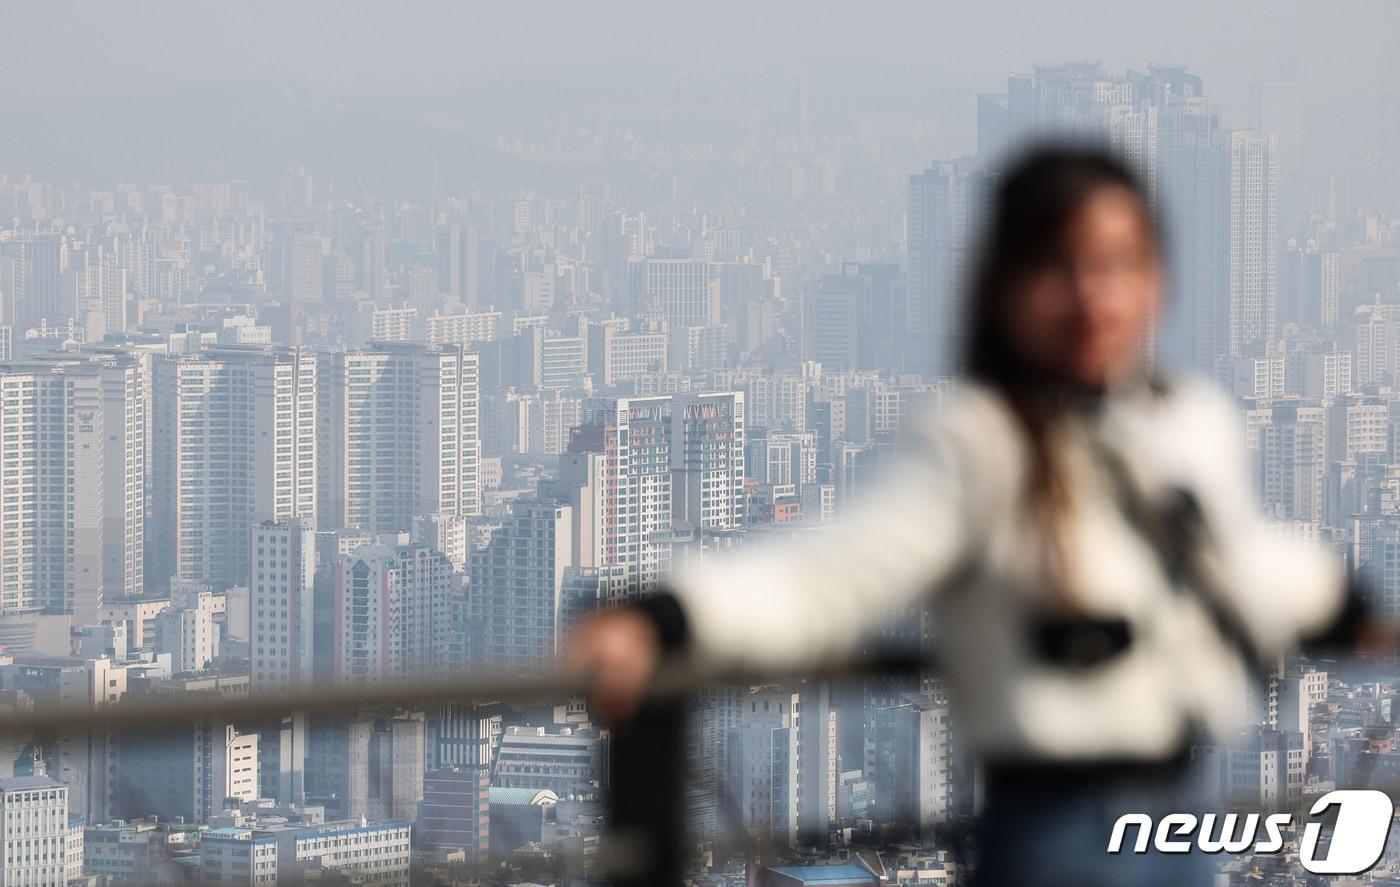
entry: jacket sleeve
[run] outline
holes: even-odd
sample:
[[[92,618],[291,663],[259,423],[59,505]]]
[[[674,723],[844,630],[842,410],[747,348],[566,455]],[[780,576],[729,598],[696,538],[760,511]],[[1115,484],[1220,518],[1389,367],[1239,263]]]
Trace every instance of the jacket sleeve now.
[[[985,448],[981,458],[972,460],[968,448],[974,409],[950,404],[930,417],[904,441],[903,454],[859,504],[829,528],[806,531],[778,542],[760,543],[677,573],[668,587],[684,611],[688,653],[698,666],[770,668],[795,668],[852,655],[864,637],[901,608],[930,593],[965,564],[977,532],[973,497],[979,465],[997,457]]]
[[[1340,621],[1349,619],[1354,608],[1340,561],[1314,540],[1298,536],[1285,524],[1269,524],[1258,509],[1251,483],[1243,429],[1232,405],[1213,391],[1196,390],[1188,395],[1195,418],[1187,422],[1200,431],[1193,444],[1199,448],[1195,461],[1202,476],[1196,480],[1212,542],[1205,560],[1261,655],[1270,656],[1294,650],[1311,639],[1328,635]]]

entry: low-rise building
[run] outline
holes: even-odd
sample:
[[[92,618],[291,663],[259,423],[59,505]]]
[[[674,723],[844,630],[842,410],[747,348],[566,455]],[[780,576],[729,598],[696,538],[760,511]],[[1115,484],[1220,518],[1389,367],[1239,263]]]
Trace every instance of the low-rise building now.
[[[70,826],[68,811],[69,788],[46,776],[21,776],[0,779],[0,886],[66,884],[69,874]],[[81,848],[80,833],[77,842]]]
[[[311,826],[281,826],[269,828],[218,828],[205,835],[201,847],[200,878],[209,885],[297,885],[319,880],[323,873],[331,870],[353,876],[380,887],[409,887],[411,822],[367,823],[362,820]]]

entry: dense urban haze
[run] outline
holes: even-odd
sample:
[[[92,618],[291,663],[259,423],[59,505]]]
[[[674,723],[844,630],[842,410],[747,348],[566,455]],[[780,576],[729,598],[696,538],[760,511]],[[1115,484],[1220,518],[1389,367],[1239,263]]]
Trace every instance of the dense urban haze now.
[[[1170,248],[1170,310],[1143,356],[1154,369],[1209,378],[1235,401],[1259,504],[1279,533],[1322,540],[1365,582],[1380,613],[1400,619],[1400,64],[1394,49],[1400,8],[1388,3],[725,3],[712,4],[10,3],[0,13],[0,716],[179,696],[210,700],[488,674],[530,675],[550,666],[579,617],[646,596],[679,567],[773,538],[823,532],[897,464],[901,428],[956,388],[964,293],[988,188],[1023,145],[1050,138],[1111,147],[1147,181]],[[352,883],[581,884],[597,882],[610,813],[612,738],[578,696],[286,715],[273,721],[215,717],[151,729],[0,727],[0,809],[33,815],[29,832],[0,831],[0,884]],[[709,689],[691,702],[686,798],[693,884],[957,884],[966,875],[953,838],[979,800],[940,679],[932,673],[838,684],[814,680]],[[1295,811],[1362,772],[1374,787],[1400,788],[1400,670],[1291,656],[1271,669],[1245,731],[1205,748],[1233,805]],[[1222,857],[1231,883],[1295,884],[1285,858]],[[910,613],[880,639],[904,650],[937,646],[938,624]],[[1400,844],[1358,884],[1400,878]]]

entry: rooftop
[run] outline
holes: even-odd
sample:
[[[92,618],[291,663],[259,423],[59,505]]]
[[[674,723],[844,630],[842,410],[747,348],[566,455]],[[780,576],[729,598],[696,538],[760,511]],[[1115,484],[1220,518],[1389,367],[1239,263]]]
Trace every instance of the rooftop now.
[[[46,776],[17,776],[0,778],[0,792],[55,788],[62,787],[62,784]]]
[[[556,803],[559,799],[556,793],[547,789],[519,788],[491,787],[489,791],[489,801],[491,805],[506,805],[529,806],[533,805],[546,806]]]
[[[825,865],[784,867],[769,869],[772,873],[787,877],[806,885],[817,885],[878,884],[878,879],[866,869],[860,866],[849,864],[845,865]]]

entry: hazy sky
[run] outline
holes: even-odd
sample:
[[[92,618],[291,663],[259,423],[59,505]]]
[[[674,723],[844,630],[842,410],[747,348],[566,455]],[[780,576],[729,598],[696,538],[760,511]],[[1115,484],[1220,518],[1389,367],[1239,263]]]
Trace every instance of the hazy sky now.
[[[1395,88],[1400,59],[1395,47],[1400,5],[1391,0],[1294,2],[1195,0],[1145,2],[1028,0],[1024,2],[820,2],[717,0],[699,3],[623,0],[576,2],[364,2],[278,0],[99,2],[0,0],[0,102],[23,102],[102,91],[141,92],[162,89],[182,80],[273,81],[324,89],[418,94],[450,90],[542,66],[654,60],[698,66],[818,60],[876,59],[925,64],[996,84],[1007,70],[1039,60],[1099,59],[1111,67],[1141,66],[1150,61],[1187,63],[1207,77],[1209,87],[1228,102],[1244,97],[1251,79],[1301,75],[1319,92],[1361,91],[1373,94]]]
[[[1306,83],[1306,128],[1320,155],[1349,155],[1365,142],[1375,96],[1400,91],[1400,1],[1264,2],[1260,0],[1176,0],[1141,3],[1086,0],[837,2],[777,0],[519,2],[316,0],[130,0],[0,0],[0,107],[25,106],[24,114],[0,115],[0,172],[63,176],[175,175],[175,164],[204,158],[214,174],[246,172],[234,167],[264,150],[269,164],[308,154],[311,141],[342,146],[366,134],[363,120],[349,120],[343,134],[313,115],[375,107],[386,131],[436,111],[470,118],[478,141],[528,130],[538,134],[581,106],[654,102],[666,92],[661,66],[701,71],[801,64],[832,69],[813,77],[812,108],[913,115],[931,121],[948,152],[972,149],[975,92],[1004,88],[1006,73],[1044,62],[1098,60],[1114,71],[1160,63],[1183,64],[1203,76],[1227,125],[1246,126],[1250,82],[1285,77]],[[299,93],[292,106],[275,109],[281,91]]]

